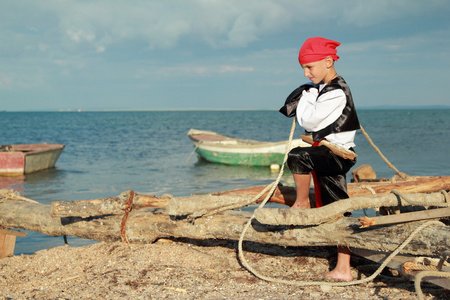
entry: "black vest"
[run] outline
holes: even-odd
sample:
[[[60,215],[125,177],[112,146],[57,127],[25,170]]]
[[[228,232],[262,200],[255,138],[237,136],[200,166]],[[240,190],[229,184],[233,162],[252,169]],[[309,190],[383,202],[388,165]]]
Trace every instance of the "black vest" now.
[[[318,131],[312,133],[314,141],[320,141],[326,136],[332,133],[336,133],[356,130],[361,128],[360,126],[353,100],[350,90],[347,84],[344,79],[340,75],[329,82],[322,90],[319,94],[318,97],[327,92],[338,89],[342,89],[344,91],[346,98],[346,105],[340,117],[335,121],[331,124],[324,128]]]

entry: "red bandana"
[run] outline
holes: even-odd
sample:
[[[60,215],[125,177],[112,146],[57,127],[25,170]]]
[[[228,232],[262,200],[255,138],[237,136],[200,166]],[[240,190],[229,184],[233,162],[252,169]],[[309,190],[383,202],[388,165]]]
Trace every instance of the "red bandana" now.
[[[331,56],[335,62],[339,59],[336,48],[341,44],[338,42],[320,37],[314,37],[306,40],[299,51],[299,55],[298,59],[301,64],[305,64],[322,60],[329,56]]]

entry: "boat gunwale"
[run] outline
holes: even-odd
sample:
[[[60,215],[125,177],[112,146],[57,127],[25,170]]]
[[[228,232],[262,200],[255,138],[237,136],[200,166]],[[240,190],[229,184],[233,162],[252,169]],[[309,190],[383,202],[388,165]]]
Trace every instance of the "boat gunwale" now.
[[[65,148],[65,144],[51,143],[36,143],[32,144],[21,144],[1,145],[4,146],[12,146],[11,150],[1,152],[4,153],[21,152],[25,155],[28,155],[37,154],[62,150]],[[31,148],[34,146],[41,146],[37,148]]]
[[[209,131],[205,131],[201,130],[191,129],[187,134],[190,140],[197,146],[208,146],[212,147],[217,146],[221,148],[231,149],[234,148],[244,149],[243,148],[249,149],[262,148],[260,149],[267,148],[278,147],[287,145],[288,141],[267,142],[247,139],[243,139],[235,138]],[[226,140],[209,141],[199,140],[192,136],[201,134],[212,136],[224,137]],[[296,139],[291,142],[307,145],[300,139]],[[232,144],[224,142],[225,141],[236,141],[236,143]]]

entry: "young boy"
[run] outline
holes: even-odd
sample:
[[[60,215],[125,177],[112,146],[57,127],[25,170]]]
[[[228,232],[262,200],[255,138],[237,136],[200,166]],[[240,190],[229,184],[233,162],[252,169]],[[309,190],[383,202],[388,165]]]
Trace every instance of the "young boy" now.
[[[296,188],[296,200],[293,206],[295,208],[306,209],[311,207],[309,197],[309,189],[312,173],[314,178],[316,199],[316,206],[325,205],[341,199],[348,198],[346,182],[346,174],[357,161],[342,158],[334,154],[326,146],[316,146],[323,138],[332,143],[353,151],[355,131],[360,128],[350,90],[344,79],[337,74],[333,63],[339,59],[336,48],[341,44],[335,41],[319,37],[306,39],[299,52],[299,62],[304,71],[304,76],[309,78],[313,85],[303,88],[295,113],[299,124],[308,132],[312,134],[315,145],[311,147],[300,147],[292,149],[289,154],[287,163],[293,175]],[[353,279],[350,270],[350,250],[345,247],[338,247],[338,256],[336,268],[325,274],[324,278],[349,281]]]

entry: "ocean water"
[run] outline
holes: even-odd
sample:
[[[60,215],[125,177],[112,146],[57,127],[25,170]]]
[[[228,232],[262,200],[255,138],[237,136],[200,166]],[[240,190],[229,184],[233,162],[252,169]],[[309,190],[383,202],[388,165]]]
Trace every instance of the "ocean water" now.
[[[143,194],[184,196],[228,190],[271,183],[279,175],[266,167],[246,167],[211,164],[199,161],[192,152],[194,148],[186,134],[190,128],[214,131],[227,135],[241,138],[270,141],[288,140],[292,121],[276,111],[261,111],[149,111],[127,112],[0,112],[0,144],[35,143],[62,143],[66,146],[57,163],[55,168],[20,177],[0,178],[0,188],[11,188],[31,199],[47,204],[57,200],[81,200],[115,196],[128,189]],[[450,126],[449,109],[401,110],[363,110],[358,111],[361,124],[377,146],[393,165],[401,171],[410,175],[450,175],[450,160],[448,156],[450,141],[449,134]],[[396,173],[389,168],[359,131],[356,137],[358,160],[356,167],[362,164],[370,164],[379,177],[392,177]],[[27,237],[17,239],[15,254],[29,254],[42,249],[63,245],[63,237],[49,237],[36,232],[26,231]],[[77,247],[95,242],[68,236],[68,244]],[[287,169],[281,181],[286,185],[294,185],[290,173]],[[304,131],[297,125],[295,133],[296,139]]]

